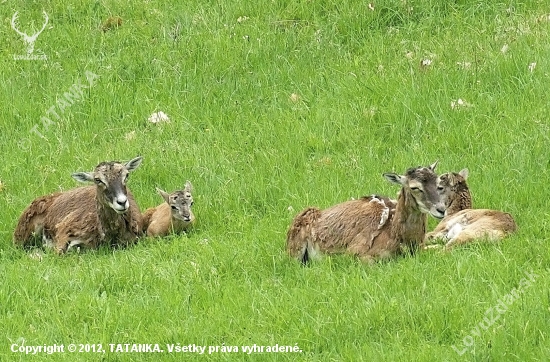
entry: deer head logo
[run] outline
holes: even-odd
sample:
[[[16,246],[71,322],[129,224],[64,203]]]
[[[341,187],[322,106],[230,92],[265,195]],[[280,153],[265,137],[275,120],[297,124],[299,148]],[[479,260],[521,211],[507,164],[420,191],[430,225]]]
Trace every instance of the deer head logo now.
[[[43,12],[45,20],[44,24],[41,29],[37,32],[30,36],[25,33],[18,30],[16,24],[17,19],[18,15],[18,12],[15,12],[13,16],[11,21],[11,25],[14,31],[23,37],[24,42],[26,43],[27,49],[27,56],[31,56],[34,50],[34,44],[37,38],[40,34],[45,28],[47,24],[49,19],[47,14],[44,10]]]

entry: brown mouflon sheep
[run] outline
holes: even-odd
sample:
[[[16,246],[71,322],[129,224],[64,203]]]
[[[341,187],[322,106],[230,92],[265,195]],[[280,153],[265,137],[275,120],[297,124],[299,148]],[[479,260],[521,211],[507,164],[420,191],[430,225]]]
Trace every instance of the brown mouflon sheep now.
[[[79,187],[74,189],[36,199],[24,212],[19,221],[14,234],[14,244],[25,246],[29,241],[29,235],[41,228],[41,233],[44,241],[48,244],[52,244],[56,252],[61,254],[67,251],[70,247],[79,246],[95,248],[104,243],[109,243],[113,245],[125,245],[136,242],[141,233],[141,213],[131,193],[126,186],[129,173],[136,169],[142,162],[142,157],[137,157],[124,164],[117,162],[103,162],[96,166],[93,172],[89,173],[81,172],[75,173],[71,176],[80,182],[95,182],[94,186]],[[32,222],[27,222],[29,215]]]
[[[406,247],[413,253],[423,241],[426,230],[426,221],[428,213],[437,218],[443,218],[445,209],[437,189],[438,176],[434,172],[437,162],[428,167],[410,168],[404,176],[389,172],[383,175],[389,182],[400,185],[401,189],[397,201],[375,195],[345,202],[323,210],[309,207],[296,216],[287,234],[287,250],[289,255],[305,263],[320,253],[347,253],[355,255],[365,261],[370,261],[376,258],[387,258],[400,254]]]

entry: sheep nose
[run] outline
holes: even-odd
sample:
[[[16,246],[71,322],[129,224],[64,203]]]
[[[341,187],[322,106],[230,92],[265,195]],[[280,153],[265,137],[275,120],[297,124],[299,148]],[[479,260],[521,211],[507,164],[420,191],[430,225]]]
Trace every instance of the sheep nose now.
[[[115,200],[116,206],[119,206],[121,210],[122,209],[126,209],[128,206],[128,200],[125,196],[124,198],[116,198]]]
[[[442,214],[444,215],[446,210],[445,207],[441,206],[437,207],[436,206],[436,210]]]

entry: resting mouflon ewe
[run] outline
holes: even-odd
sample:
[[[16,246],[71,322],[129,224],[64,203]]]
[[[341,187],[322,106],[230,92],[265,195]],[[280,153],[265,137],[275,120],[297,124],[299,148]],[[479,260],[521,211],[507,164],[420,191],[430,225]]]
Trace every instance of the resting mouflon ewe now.
[[[80,187],[63,192],[38,198],[22,213],[14,235],[15,244],[24,246],[28,244],[30,236],[34,233],[41,234],[44,241],[53,246],[56,252],[60,254],[66,252],[70,247],[77,246],[96,248],[100,245],[106,243],[113,245],[126,245],[136,242],[141,233],[141,213],[132,195],[126,186],[129,173],[137,168],[142,163],[142,157],[137,157],[126,163],[112,162],[102,162],[90,173],[79,172],[72,175],[76,180],[84,182],[95,182],[93,186]]]
[[[157,192],[162,196],[165,202],[158,206],[153,208],[147,209],[142,216],[143,224],[143,231],[148,236],[165,236],[172,232],[178,233],[190,229],[196,219],[190,207],[194,204],[192,193],[192,184],[187,180],[183,190],[178,190],[169,194],[157,188]]]
[[[341,203],[324,210],[309,207],[296,216],[287,234],[287,250],[289,255],[305,263],[320,253],[346,253],[355,255],[364,261],[370,261],[376,258],[387,258],[401,254],[404,248],[414,252],[423,241],[426,230],[427,213],[439,219],[443,217],[445,209],[437,189],[438,176],[434,172],[437,162],[428,167],[410,168],[404,176],[389,172],[383,175],[389,182],[400,185],[401,189],[397,201],[374,195]]]
[[[446,240],[445,248],[449,249],[456,245],[463,244],[478,239],[498,240],[516,231],[517,226],[511,214],[500,211],[485,209],[472,209],[472,200],[469,188],[466,182],[468,175],[468,170],[464,169],[457,173],[448,173],[440,176],[440,183],[439,187],[442,191],[442,198],[447,208],[445,217],[434,230],[426,235],[426,242],[433,242],[437,240]]]

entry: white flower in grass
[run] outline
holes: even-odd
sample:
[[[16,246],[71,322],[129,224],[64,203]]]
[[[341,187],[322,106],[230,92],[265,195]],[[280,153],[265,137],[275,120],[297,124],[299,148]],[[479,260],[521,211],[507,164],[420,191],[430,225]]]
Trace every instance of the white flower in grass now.
[[[136,130],[132,131],[126,134],[125,137],[126,140],[129,141],[134,139],[136,135],[136,131],[134,131]]]
[[[372,11],[376,10],[375,9],[373,4],[371,3],[368,4],[368,9]]]
[[[432,64],[432,60],[430,59],[423,59],[420,63],[421,67],[428,67]]]
[[[472,106],[471,104],[459,98],[460,99],[454,100],[451,101],[451,108],[453,109],[468,108]]]
[[[504,44],[501,49],[500,51],[504,54],[508,51],[509,47],[508,44]]]
[[[528,68],[530,72],[533,72],[535,68],[537,63],[535,62],[533,62],[529,64]]]
[[[457,65],[462,68],[464,69],[468,69],[471,68],[471,62],[468,62],[464,61],[462,62],[457,62]]]
[[[166,122],[170,122],[168,115],[161,111],[158,112],[154,113],[148,118],[148,120],[149,122],[154,123]]]

